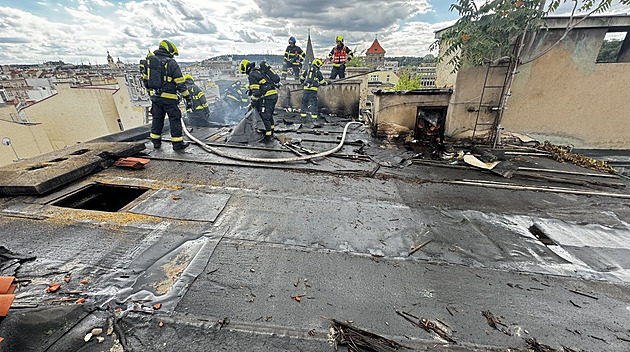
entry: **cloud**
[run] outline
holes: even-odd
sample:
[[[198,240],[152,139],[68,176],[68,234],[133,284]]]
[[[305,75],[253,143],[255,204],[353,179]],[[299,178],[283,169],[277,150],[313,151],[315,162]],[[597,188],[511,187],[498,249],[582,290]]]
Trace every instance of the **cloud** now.
[[[0,37],[0,43],[19,43],[17,44],[24,43],[29,43],[30,41],[30,40],[25,38],[7,37]]]
[[[367,0],[351,2],[340,2],[336,0],[322,0],[318,1],[306,0],[278,0],[271,2],[264,0],[254,0],[264,15],[270,18],[289,18],[306,23],[312,26],[324,29],[333,28],[339,31],[359,31],[376,32],[392,26],[398,21],[405,20],[419,13],[424,13],[430,11],[430,6],[427,0],[395,0],[391,1],[373,0]]]

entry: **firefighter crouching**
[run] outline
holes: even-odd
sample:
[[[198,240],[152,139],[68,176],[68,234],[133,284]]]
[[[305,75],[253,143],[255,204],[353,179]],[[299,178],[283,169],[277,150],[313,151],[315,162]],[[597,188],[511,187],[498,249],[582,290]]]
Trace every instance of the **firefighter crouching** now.
[[[249,97],[247,94],[248,87],[240,81],[238,80],[225,89],[222,100],[224,104],[221,110],[225,117],[226,123],[238,123],[242,118],[246,111],[247,107],[249,104]]]
[[[274,82],[275,79],[278,83],[280,79],[277,75],[266,63],[262,62],[260,67],[256,68],[255,63],[247,60],[242,60],[239,66],[239,71],[243,74],[248,74],[249,88],[251,99],[251,106],[259,112],[263,121],[265,128],[263,142],[271,142],[273,138],[274,123],[273,114],[278,98],[278,96]]]
[[[194,78],[190,75],[184,76],[186,85],[191,99],[187,100],[186,109],[189,123],[191,127],[204,127],[213,126],[210,122],[210,114],[206,97],[204,92],[194,83]]]
[[[173,57],[178,55],[178,49],[173,43],[167,40],[164,40],[159,43],[159,48],[153,52],[153,55],[160,59],[162,69],[161,73],[162,77],[162,81],[161,88],[151,89],[151,103],[152,123],[150,135],[154,148],[161,148],[161,136],[164,125],[164,117],[168,115],[170,126],[171,139],[174,150],[184,150],[189,144],[183,141],[183,134],[181,122],[181,112],[178,105],[180,94],[188,103],[190,100],[190,96],[185,84],[185,79],[178,64]]]
[[[318,116],[318,87],[327,85],[328,84],[324,79],[320,69],[322,62],[320,59],[314,59],[309,68],[301,75],[300,80],[303,86],[301,112],[300,117],[306,117],[310,107],[311,118],[316,119]]]

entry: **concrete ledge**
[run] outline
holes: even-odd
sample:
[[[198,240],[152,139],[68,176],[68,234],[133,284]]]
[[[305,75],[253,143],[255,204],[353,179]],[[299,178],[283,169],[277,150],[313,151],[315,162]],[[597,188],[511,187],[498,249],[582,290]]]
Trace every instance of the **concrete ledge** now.
[[[40,195],[62,186],[107,167],[111,166],[118,158],[133,155],[146,148],[144,143],[120,142],[112,143],[85,143],[79,144],[12,164],[0,167],[0,196],[35,195]]]

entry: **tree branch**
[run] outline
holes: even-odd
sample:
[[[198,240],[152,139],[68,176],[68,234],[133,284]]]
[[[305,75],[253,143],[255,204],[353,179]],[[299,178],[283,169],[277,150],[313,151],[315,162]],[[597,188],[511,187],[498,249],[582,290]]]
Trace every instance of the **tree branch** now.
[[[591,16],[593,14],[600,11],[603,6],[604,6],[605,2],[600,3],[594,10],[584,16],[578,21],[575,24],[571,25],[573,21],[578,2],[577,0],[573,0],[574,2],[574,6],[565,31],[561,37],[557,41],[542,52],[527,60],[525,60],[520,63],[521,65],[529,63],[541,57],[546,54],[562,42],[568,35],[570,31],[571,31],[581,23]]]

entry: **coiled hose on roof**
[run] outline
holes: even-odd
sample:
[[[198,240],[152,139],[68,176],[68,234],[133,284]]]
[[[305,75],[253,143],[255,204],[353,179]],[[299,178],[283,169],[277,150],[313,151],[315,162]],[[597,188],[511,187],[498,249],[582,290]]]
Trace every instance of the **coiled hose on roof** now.
[[[360,122],[349,122],[345,125],[340,143],[333,149],[315,154],[288,158],[255,158],[238,155],[225,152],[211,146],[203,142],[190,134],[182,120],[183,131],[184,131],[187,137],[199,145],[202,149],[220,156],[232,159],[251,162],[272,163],[279,163],[301,161],[327,156],[340,150],[344,144],[348,128],[353,124],[363,124]]]

